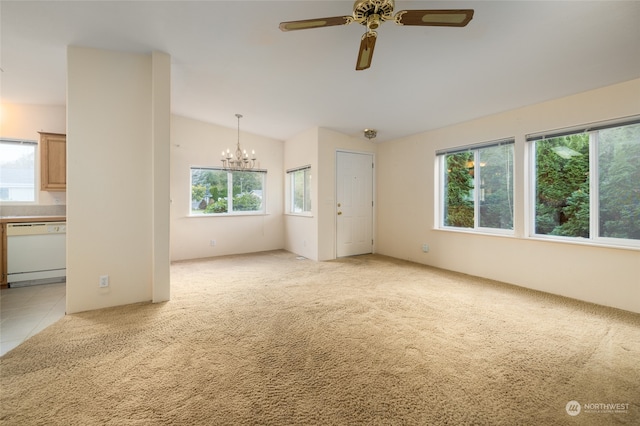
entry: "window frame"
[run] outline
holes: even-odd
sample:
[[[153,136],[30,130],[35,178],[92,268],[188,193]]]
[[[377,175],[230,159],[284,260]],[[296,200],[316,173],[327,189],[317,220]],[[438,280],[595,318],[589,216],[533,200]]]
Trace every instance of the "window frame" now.
[[[266,187],[267,181],[267,170],[263,169],[239,170],[227,170],[221,167],[207,166],[190,166],[189,171],[189,217],[214,217],[237,216],[261,216],[267,214],[267,191]],[[194,213],[192,206],[193,170],[216,171],[227,173],[227,200],[232,200],[227,205],[227,212],[215,213]],[[261,174],[262,183],[261,210],[236,211],[233,210],[233,172],[254,173]]]
[[[288,199],[287,214],[298,216],[312,216],[312,212],[311,181],[312,177],[311,172],[311,165],[307,165],[286,170],[288,191]],[[304,185],[303,196],[303,201],[304,207],[302,211],[294,211],[295,203],[295,174],[302,171],[304,172],[303,185]],[[306,208],[308,204],[308,211]]]
[[[436,179],[436,190],[438,202],[437,208],[435,228],[439,230],[510,236],[515,236],[515,174],[516,170],[515,161],[515,138],[511,137],[470,145],[449,148],[436,151],[436,161],[438,169],[438,179]],[[477,190],[476,180],[476,176],[482,176],[480,157],[480,150],[497,146],[511,146],[511,209],[512,221],[511,228],[495,228],[484,226],[480,226],[480,215],[482,192]],[[473,152],[473,166],[474,186],[473,190],[474,218],[474,223],[473,227],[465,227],[445,225],[446,215],[445,206],[447,189],[445,185],[447,181],[446,174],[447,167],[446,162],[447,156],[451,154],[463,153],[466,152]]]
[[[640,240],[624,238],[600,237],[600,142],[599,131],[616,128],[640,123],[640,116],[636,116],[595,123],[588,126],[583,125],[558,130],[526,135],[529,172],[526,174],[529,182],[527,217],[527,237],[540,240],[623,248],[640,248]],[[544,234],[536,233],[537,181],[537,165],[536,142],[564,136],[576,135],[586,132],[589,136],[589,176],[588,180],[589,188],[589,237],[579,237]]]
[[[0,137],[0,144],[28,145],[33,147],[33,196],[31,200],[4,200],[0,198],[0,205],[30,205],[38,203],[40,189],[39,186],[39,151],[40,147],[38,141],[34,140],[29,140],[6,138]]]

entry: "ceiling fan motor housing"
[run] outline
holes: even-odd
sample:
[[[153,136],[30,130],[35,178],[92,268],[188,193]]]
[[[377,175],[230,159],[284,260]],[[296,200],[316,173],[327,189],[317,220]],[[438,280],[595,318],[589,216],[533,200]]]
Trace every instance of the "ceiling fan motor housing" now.
[[[366,26],[370,29],[374,29],[378,28],[380,21],[393,20],[394,0],[356,0],[354,4],[354,10],[353,15],[354,21]]]

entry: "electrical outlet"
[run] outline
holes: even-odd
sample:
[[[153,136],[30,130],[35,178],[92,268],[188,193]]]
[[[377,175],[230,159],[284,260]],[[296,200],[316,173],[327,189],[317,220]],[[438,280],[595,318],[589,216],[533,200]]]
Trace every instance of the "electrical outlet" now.
[[[103,288],[109,286],[109,276],[107,275],[101,275],[99,279],[99,287]]]
[[[425,254],[426,253],[429,251],[429,245],[425,243],[425,244],[422,245],[422,250]]]
[[[215,247],[216,245],[216,240],[210,240],[210,245],[211,247]]]

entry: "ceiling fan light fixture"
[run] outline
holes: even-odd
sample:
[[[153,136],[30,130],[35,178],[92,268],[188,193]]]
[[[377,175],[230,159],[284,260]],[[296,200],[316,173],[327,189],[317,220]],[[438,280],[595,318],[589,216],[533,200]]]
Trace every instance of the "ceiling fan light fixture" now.
[[[367,28],[370,30],[374,30],[380,27],[380,15],[376,14],[371,14],[367,19]]]

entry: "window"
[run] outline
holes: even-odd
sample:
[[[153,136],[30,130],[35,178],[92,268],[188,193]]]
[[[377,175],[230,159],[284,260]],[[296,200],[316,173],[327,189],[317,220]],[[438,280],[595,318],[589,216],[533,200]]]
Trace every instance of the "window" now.
[[[580,238],[606,243],[640,245],[640,120],[630,122],[606,123],[587,129],[572,130],[548,136],[540,135],[527,137],[532,149],[534,188],[533,234],[553,237]]]
[[[0,139],[0,202],[36,202],[36,191],[35,182],[36,170],[35,165],[37,142],[33,141],[23,141]]]
[[[508,232],[513,230],[513,139],[475,146],[436,152],[439,158],[441,174],[440,226],[492,232]]]
[[[193,168],[191,170],[191,215],[236,214],[254,214],[265,213],[265,171],[229,171],[213,168]]]
[[[289,178],[290,196],[290,213],[307,213],[311,212],[311,200],[310,196],[311,178],[311,170],[309,165],[301,168],[289,170],[287,172]]]

